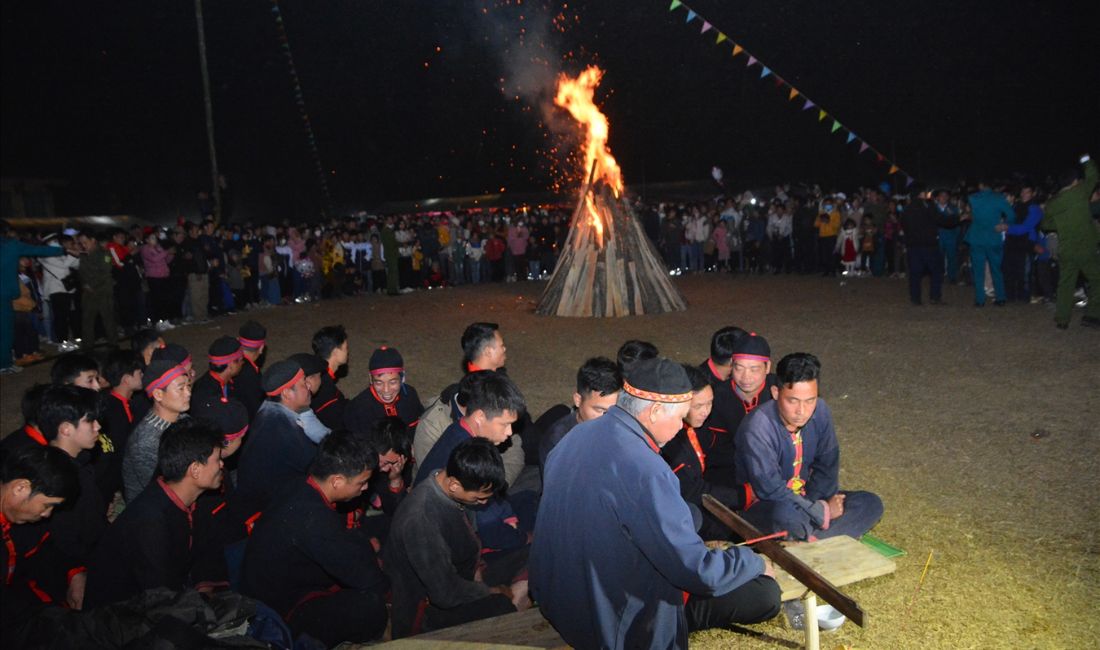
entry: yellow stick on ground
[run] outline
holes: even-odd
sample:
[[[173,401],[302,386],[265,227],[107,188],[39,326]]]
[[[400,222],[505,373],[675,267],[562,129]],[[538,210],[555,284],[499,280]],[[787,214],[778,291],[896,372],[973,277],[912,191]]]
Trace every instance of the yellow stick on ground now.
[[[929,554],[923,569],[917,586],[907,608],[906,615],[902,628],[903,630],[907,626],[910,616],[911,611],[919,594],[924,581],[929,570],[933,555],[934,550],[930,550]]]

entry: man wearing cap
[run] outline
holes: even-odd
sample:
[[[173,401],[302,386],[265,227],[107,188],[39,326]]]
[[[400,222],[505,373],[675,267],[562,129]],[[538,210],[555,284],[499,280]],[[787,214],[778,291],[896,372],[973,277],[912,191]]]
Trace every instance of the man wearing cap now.
[[[364,433],[369,432],[377,421],[385,417],[399,417],[410,429],[415,428],[424,408],[415,388],[405,383],[405,370],[403,358],[397,349],[391,347],[383,346],[373,352],[369,360],[370,386],[348,403],[344,413],[344,424],[349,430]]]
[[[238,376],[235,378],[233,396],[243,403],[248,410],[250,418],[254,418],[265,398],[264,391],[262,387],[260,368],[262,364],[262,356],[266,348],[266,328],[258,322],[250,320],[241,326],[238,338],[240,342],[244,363]]]
[[[291,361],[298,363],[304,373],[306,386],[311,396],[311,406],[316,393],[320,387],[326,366],[324,361],[318,356],[308,353],[298,353],[288,357]],[[333,429],[325,424],[311,407],[299,413],[299,420],[307,437],[315,443],[319,444]]]
[[[240,344],[238,339],[228,336],[222,336],[215,340],[208,349],[209,371],[195,381],[192,390],[192,400],[197,403],[203,403],[211,401],[228,401],[232,392],[233,380],[240,372],[244,363]]]
[[[337,373],[347,364],[349,356],[349,347],[347,333],[342,325],[323,327],[314,334],[311,344],[314,354],[321,358],[326,364],[318,390],[314,391],[311,407],[323,423],[332,430],[342,428],[344,424],[344,414],[348,400],[337,386]]]
[[[713,484],[727,486],[737,486],[734,476],[735,454],[734,443],[737,430],[745,416],[772,398],[770,389],[775,383],[775,376],[771,374],[770,347],[765,338],[753,332],[737,339],[733,347],[730,379],[714,387],[714,400],[712,412],[705,425],[699,431],[700,442],[707,457],[706,479]]]
[[[778,585],[761,575],[770,572],[767,562],[747,548],[708,549],[696,532],[693,514],[681,496],[677,478],[659,454],[662,447],[675,436],[689,410],[692,396],[691,384],[682,366],[661,357],[636,363],[625,370],[624,387],[616,406],[602,417],[578,425],[559,443],[549,463],[529,565],[532,591],[544,614],[567,643],[576,647],[686,647],[690,630],[729,623],[730,610],[721,598],[729,595],[744,607],[732,614],[743,622],[762,620],[778,612]]]
[[[189,378],[193,383],[195,379],[195,371],[193,367],[193,360],[191,355],[188,350],[179,344],[172,343],[168,343],[152,352],[151,359],[153,360],[168,361],[184,368]]]
[[[252,432],[242,449],[238,470],[238,485],[235,508],[242,507],[250,512],[240,514],[248,518],[264,510],[274,494],[285,484],[305,478],[309,465],[316,453],[317,445],[307,437],[301,422],[301,413],[308,410],[311,398],[303,370],[299,364],[289,359],[273,363],[263,374],[263,386],[268,398],[260,408],[252,422]]]
[[[143,389],[153,402],[153,407],[132,431],[127,442],[122,464],[123,492],[126,501],[130,502],[153,480],[157,465],[157,451],[162,433],[172,424],[182,418],[190,407],[191,395],[191,380],[185,367],[168,360],[161,359],[152,361],[143,373]]]
[[[817,395],[821,364],[813,354],[794,353],[782,358],[777,367],[778,385],[770,388],[773,400],[756,409],[741,425],[736,438],[736,479],[749,490],[744,517],[764,533],[787,531],[789,539],[802,540],[848,535],[857,539],[873,527],[883,515],[883,504],[879,497],[869,492],[839,492],[839,449],[830,409]]]

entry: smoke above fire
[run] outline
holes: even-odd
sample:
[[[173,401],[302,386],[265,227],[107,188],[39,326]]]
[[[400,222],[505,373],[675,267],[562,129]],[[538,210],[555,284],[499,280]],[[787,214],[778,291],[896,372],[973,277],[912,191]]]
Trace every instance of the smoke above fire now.
[[[567,49],[561,46],[570,27],[580,21],[580,16],[565,3],[543,3],[520,0],[497,0],[481,3],[471,27],[474,38],[493,53],[500,65],[498,80],[500,91],[506,99],[519,103],[521,111],[530,117],[533,127],[541,132],[543,145],[536,151],[550,180],[550,190],[566,192],[584,183],[595,159],[599,158],[592,146],[592,128],[602,129],[600,150],[611,162],[600,167],[619,178],[618,167],[606,146],[607,121],[604,117],[601,125],[586,118],[596,113],[602,115],[595,105],[594,92],[603,74],[596,68],[584,68],[581,59],[598,60],[598,56],[580,49]],[[580,71],[577,77],[588,91],[571,95],[570,106],[560,103],[560,84],[572,72]],[[620,177],[616,182],[607,181],[620,193],[622,182]],[[585,117],[577,117],[573,110],[579,110]]]

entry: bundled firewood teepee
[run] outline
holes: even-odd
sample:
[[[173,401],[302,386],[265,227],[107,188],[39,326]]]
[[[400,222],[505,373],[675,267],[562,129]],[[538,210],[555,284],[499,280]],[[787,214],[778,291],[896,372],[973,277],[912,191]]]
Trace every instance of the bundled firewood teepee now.
[[[586,175],[571,222],[569,234],[556,266],[537,308],[538,314],[580,317],[609,317],[685,310],[687,304],[671,282],[668,272],[623,195],[623,184],[620,169],[607,148],[608,121],[593,102],[593,93],[603,73],[597,68],[589,67],[576,79],[561,76],[555,103],[565,108],[587,129],[586,145]]]

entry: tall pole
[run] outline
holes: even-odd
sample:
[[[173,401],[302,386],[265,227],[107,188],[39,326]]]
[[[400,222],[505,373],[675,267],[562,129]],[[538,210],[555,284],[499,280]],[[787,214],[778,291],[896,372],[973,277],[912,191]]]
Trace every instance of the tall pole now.
[[[211,165],[212,195],[214,203],[214,216],[215,222],[221,223],[221,196],[215,142],[211,95],[206,53],[202,0],[195,0],[198,46],[204,95],[205,116],[209,153]]]

